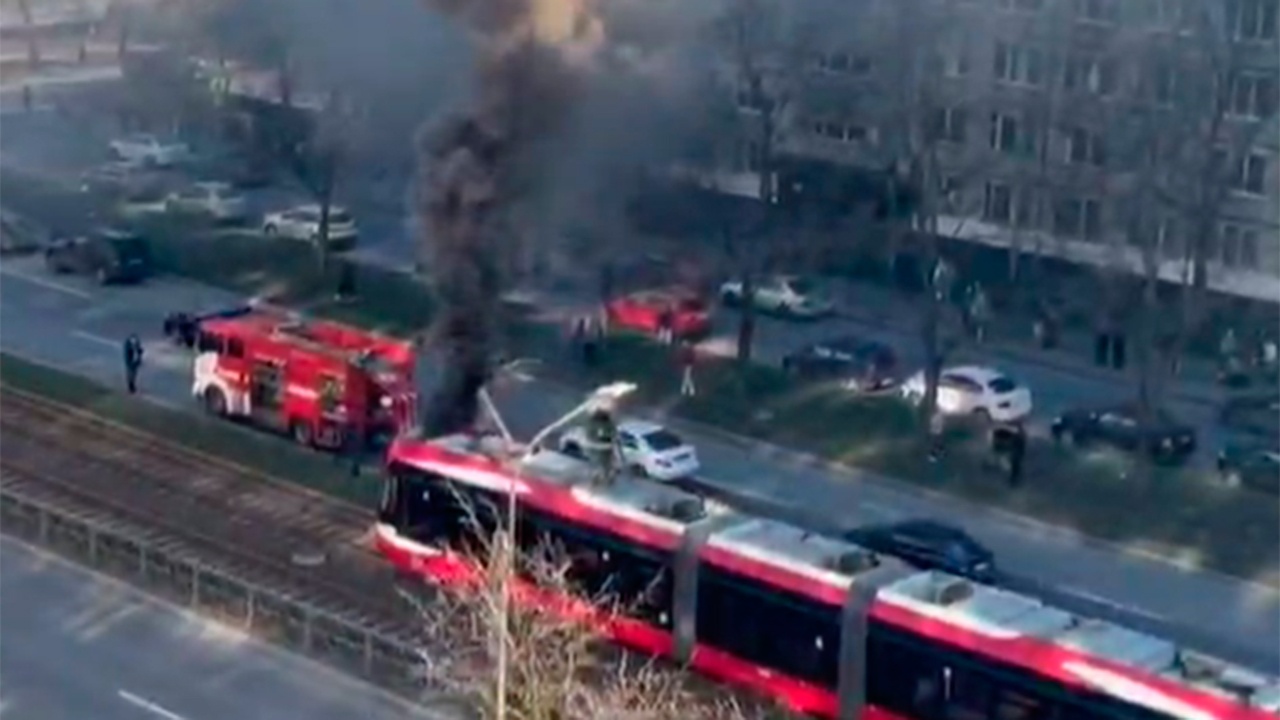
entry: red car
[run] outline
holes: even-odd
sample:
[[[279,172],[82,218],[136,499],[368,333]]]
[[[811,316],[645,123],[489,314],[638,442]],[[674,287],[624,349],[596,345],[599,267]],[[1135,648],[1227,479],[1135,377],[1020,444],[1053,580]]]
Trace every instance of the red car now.
[[[647,333],[658,334],[659,320],[664,310],[672,310],[673,326],[673,335],[678,338],[702,338],[711,332],[711,320],[707,304],[694,293],[678,289],[662,289],[641,291],[614,299],[608,306],[609,322],[616,326]]]

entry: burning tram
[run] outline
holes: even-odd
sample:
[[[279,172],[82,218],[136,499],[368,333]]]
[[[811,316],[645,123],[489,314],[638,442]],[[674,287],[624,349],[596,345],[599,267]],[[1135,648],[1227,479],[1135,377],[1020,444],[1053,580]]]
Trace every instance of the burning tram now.
[[[627,476],[602,485],[594,465],[532,444],[513,460],[509,443],[466,433],[428,439],[402,435],[392,444],[375,534],[378,550],[399,567],[439,583],[454,582],[475,570],[453,548],[471,545],[506,521],[507,502],[514,502],[517,543],[528,552],[553,541],[574,559],[573,579],[589,597],[608,588],[628,611],[607,616],[574,599],[557,598],[556,607],[589,615],[610,638],[642,651],[674,657],[709,675],[772,695],[796,711],[820,717],[877,720],[993,719],[1008,720],[1275,720],[1280,717],[1280,680],[1115,624],[1077,616],[1029,597],[934,571],[918,571],[849,543],[714,506],[678,489]],[[545,593],[518,593],[521,598],[546,598]]]

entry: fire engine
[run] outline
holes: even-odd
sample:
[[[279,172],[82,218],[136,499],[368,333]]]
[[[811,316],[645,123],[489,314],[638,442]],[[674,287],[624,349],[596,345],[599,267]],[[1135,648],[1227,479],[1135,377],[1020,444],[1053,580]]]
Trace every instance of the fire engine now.
[[[484,548],[486,537],[505,526],[525,552],[550,544],[565,549],[584,598],[615,595],[622,610],[606,612],[557,588],[540,588],[521,575],[514,596],[517,603],[539,603],[590,623],[616,641],[654,655],[667,655],[715,677],[761,691],[806,714],[843,720],[948,720],[952,718],[998,718],[1014,720],[1275,720],[1280,717],[1280,679],[1115,623],[1077,615],[1029,596],[936,571],[921,571],[847,541],[723,507],[676,488],[625,475],[603,484],[587,462],[542,447],[536,438],[527,444],[470,433],[425,438],[407,432],[393,442],[375,533],[376,547],[396,566],[442,584],[465,583],[479,571],[465,548]]]
[[[377,445],[416,421],[415,354],[412,344],[330,321],[303,319],[299,314],[261,307],[207,316],[197,328],[192,394],[211,415],[244,421],[292,436],[301,445],[338,450],[347,438]]]

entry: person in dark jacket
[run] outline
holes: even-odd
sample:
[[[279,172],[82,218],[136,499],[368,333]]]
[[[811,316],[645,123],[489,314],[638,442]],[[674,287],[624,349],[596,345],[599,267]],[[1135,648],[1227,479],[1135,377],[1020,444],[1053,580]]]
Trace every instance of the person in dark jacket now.
[[[1027,441],[1025,430],[1021,423],[1010,423],[996,426],[992,432],[992,452],[998,457],[1003,458],[1007,475],[1007,481],[1010,487],[1018,487],[1021,483]]]
[[[135,394],[137,390],[137,376],[143,361],[144,352],[142,343],[136,334],[131,334],[125,341],[123,347],[123,356],[126,374],[127,389],[130,394]]]

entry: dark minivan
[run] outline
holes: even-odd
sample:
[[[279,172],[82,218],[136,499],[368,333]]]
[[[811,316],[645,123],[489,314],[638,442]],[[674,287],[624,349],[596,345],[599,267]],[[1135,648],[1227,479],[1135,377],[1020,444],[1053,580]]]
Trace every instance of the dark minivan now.
[[[61,274],[70,273],[93,276],[101,284],[140,282],[150,275],[152,270],[150,246],[143,236],[124,230],[104,229],[85,236],[62,238],[51,241],[45,250],[46,264],[50,271]]]

